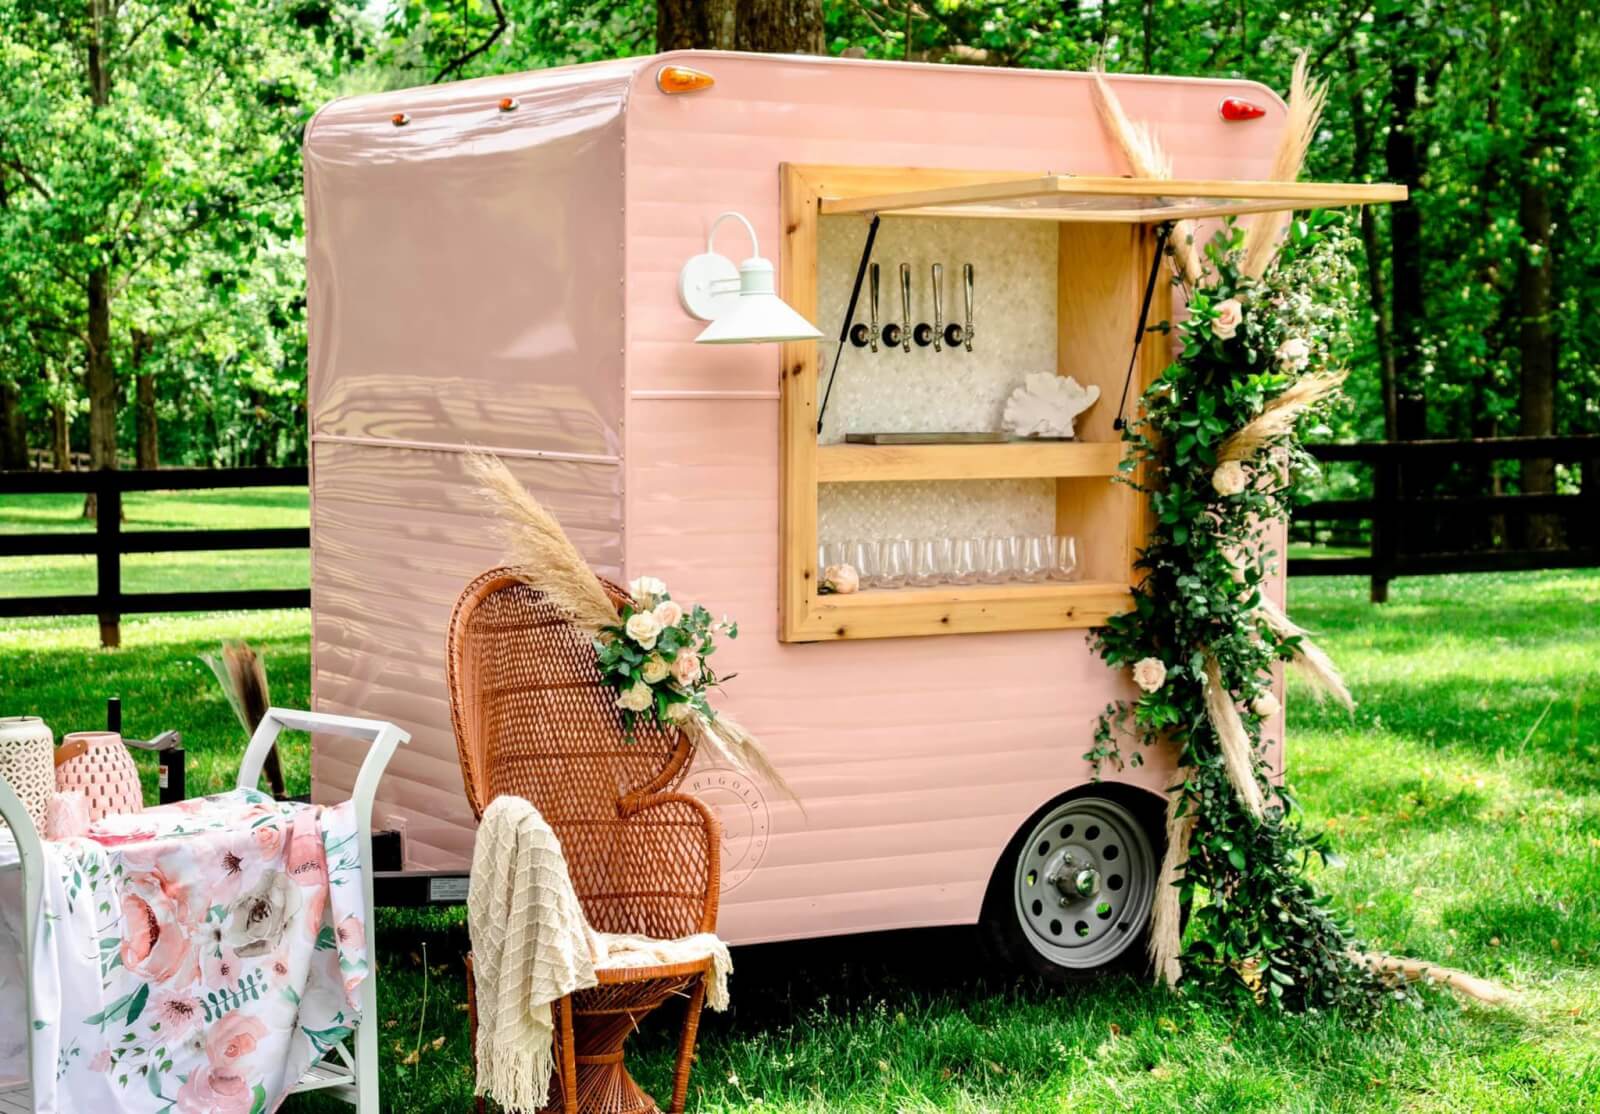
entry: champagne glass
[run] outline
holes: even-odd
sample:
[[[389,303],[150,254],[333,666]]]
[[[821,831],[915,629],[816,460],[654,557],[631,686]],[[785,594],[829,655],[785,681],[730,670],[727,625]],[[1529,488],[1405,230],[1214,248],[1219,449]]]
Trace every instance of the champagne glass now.
[[[1052,538],[1052,557],[1049,569],[1049,576],[1051,580],[1066,581],[1077,579],[1079,572],[1076,539],[1071,535],[1057,535]]]
[[[986,584],[1002,584],[1009,578],[1011,566],[1007,539],[1002,537],[990,537],[982,539],[982,562],[979,575],[979,582]]]
[[[1042,582],[1046,579],[1051,562],[1051,539],[1049,535],[1028,535],[1016,537],[1017,564],[1016,571],[1021,580],[1032,583]]]
[[[903,538],[883,540],[879,545],[879,587],[890,589],[900,588],[907,583],[911,570],[912,546],[910,540]]]
[[[950,550],[949,582],[959,585],[970,585],[978,582],[983,564],[982,538],[966,538],[952,539]]]
[[[873,541],[857,540],[846,543],[845,552],[847,561],[854,566],[857,572],[860,586],[864,589],[882,587],[878,544]]]
[[[948,568],[948,540],[935,538],[919,538],[913,544],[913,556],[909,584],[919,587],[930,587],[942,583]]]

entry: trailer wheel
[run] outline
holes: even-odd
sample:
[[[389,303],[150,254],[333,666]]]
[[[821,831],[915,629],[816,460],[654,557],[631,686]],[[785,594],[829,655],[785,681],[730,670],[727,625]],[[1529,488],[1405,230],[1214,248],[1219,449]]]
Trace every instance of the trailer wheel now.
[[[1132,808],[1107,795],[1082,795],[1053,804],[1009,846],[990,885],[983,913],[984,935],[994,950],[1011,965],[1056,981],[1078,980],[1118,968],[1143,967],[1147,962],[1144,945],[1159,863],[1146,826],[1154,817],[1140,818]]]

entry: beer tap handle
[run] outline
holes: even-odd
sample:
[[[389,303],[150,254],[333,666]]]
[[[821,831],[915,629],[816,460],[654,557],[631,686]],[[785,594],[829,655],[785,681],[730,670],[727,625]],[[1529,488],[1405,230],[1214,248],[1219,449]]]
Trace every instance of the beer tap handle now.
[[[911,334],[913,329],[911,314],[911,273],[909,263],[901,262],[900,267],[900,273],[903,313],[903,324],[901,341],[904,352],[909,353],[911,349]]]
[[[880,270],[878,262],[874,262],[870,265],[869,286],[871,325],[871,350],[876,353],[879,348],[879,304]]]
[[[974,295],[974,265],[969,262],[964,264],[963,277],[965,308],[964,347],[969,353],[972,349],[974,328],[973,323]]]
[[[935,262],[931,267],[934,314],[933,335],[932,339],[933,347],[936,352],[942,351],[943,332],[942,303],[942,286],[943,268],[941,263]]]

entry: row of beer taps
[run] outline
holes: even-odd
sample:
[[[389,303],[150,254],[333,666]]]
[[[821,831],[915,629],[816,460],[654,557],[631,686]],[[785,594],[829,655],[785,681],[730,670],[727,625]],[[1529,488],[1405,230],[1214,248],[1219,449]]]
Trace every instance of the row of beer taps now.
[[[858,348],[870,346],[871,351],[878,352],[880,340],[889,349],[899,347],[909,354],[913,343],[920,347],[932,346],[937,353],[945,346],[972,351],[973,343],[974,267],[970,262],[962,265],[965,309],[964,323],[944,323],[942,307],[943,263],[931,264],[931,274],[934,321],[913,323],[911,304],[911,267],[909,263],[900,262],[899,271],[903,315],[901,322],[890,322],[879,327],[880,266],[874,261],[869,270],[870,325],[858,322],[852,325],[849,334],[851,343]]]

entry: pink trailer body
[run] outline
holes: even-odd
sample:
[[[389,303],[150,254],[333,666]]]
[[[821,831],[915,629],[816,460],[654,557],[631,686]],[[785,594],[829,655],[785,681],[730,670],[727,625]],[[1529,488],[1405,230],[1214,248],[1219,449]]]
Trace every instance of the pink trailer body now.
[[[489,518],[462,475],[465,450],[493,450],[555,511],[598,570],[610,576],[660,576],[678,597],[739,618],[742,633],[719,653],[719,671],[738,673],[721,702],[761,739],[805,803],[805,811],[725,770],[697,769],[685,785],[719,806],[727,829],[721,931],[733,943],[974,921],[1002,851],[1036,810],[1091,776],[1083,757],[1100,709],[1131,688],[1099,662],[1079,630],[795,644],[778,641],[779,357],[777,346],[695,347],[701,324],[678,307],[674,279],[719,212],[737,208],[753,221],[766,256],[779,254],[779,164],[883,165],[1117,175],[1127,170],[1102,131],[1084,75],[694,52],[567,68],[338,101],[319,112],[305,140],[313,514],[313,690],[317,710],[391,719],[413,738],[388,767],[374,823],[403,827],[411,868],[463,867],[474,835],[452,739],[443,668],[445,624],[458,591],[500,556]],[[1265,179],[1285,107],[1256,83],[1117,76],[1112,82],[1131,116],[1151,122],[1183,178]],[[347,797],[357,766],[318,742],[313,767],[316,800]],[[665,61],[711,72],[714,88],[677,97],[659,93],[653,77]],[[1159,793],[1172,767],[1154,756],[1117,777]],[[1265,118],[1245,124],[1223,122],[1217,105],[1231,95],[1265,106]],[[842,307],[825,307],[819,326],[832,337]]]

